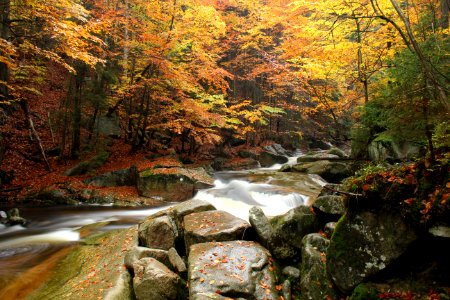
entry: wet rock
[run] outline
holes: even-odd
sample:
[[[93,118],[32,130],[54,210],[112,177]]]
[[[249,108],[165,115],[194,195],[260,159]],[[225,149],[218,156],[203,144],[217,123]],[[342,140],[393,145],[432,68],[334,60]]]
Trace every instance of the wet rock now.
[[[327,153],[331,155],[336,155],[340,158],[344,159],[349,157],[344,151],[338,148],[334,147],[330,148],[332,149],[327,150]]]
[[[105,173],[101,175],[90,178],[84,181],[84,183],[100,187],[128,186],[132,186],[136,185],[137,179],[137,168],[134,166],[127,169],[120,170],[116,170],[111,172]]]
[[[186,201],[176,205],[172,208],[173,214],[174,212],[174,217],[176,220],[177,224],[180,228],[182,227],[182,223],[185,216],[194,213],[216,210],[216,208],[208,202],[202,200],[192,199],[193,200]]]
[[[246,230],[250,227],[249,223],[226,212],[222,211],[206,211],[204,212],[194,213],[184,217],[184,235],[186,247],[188,251],[190,246],[199,243],[215,241],[226,241],[242,239]]]
[[[283,164],[288,162],[288,158],[286,156],[280,155],[276,153],[265,151],[263,153],[262,151],[258,157],[258,160],[262,168],[263,167],[269,167],[275,164]]]
[[[159,249],[151,249],[146,247],[142,247],[136,246],[129,250],[126,254],[124,260],[125,265],[129,270],[133,269],[133,264],[143,258],[148,257],[154,258],[162,263],[167,266],[171,266],[169,259],[168,251],[163,250]]]
[[[256,232],[259,238],[259,239],[263,246],[268,247],[269,244],[272,237],[272,228],[268,218],[260,207],[253,206],[249,211],[249,221],[252,227]]]
[[[189,199],[193,197],[196,189],[209,187],[213,187],[213,180],[206,172],[203,168],[189,169],[175,167],[173,168],[157,168],[143,171],[138,174],[137,186],[139,195],[152,198],[156,198],[164,201],[179,202]]]
[[[234,159],[226,160],[223,165],[221,170],[243,170],[252,169],[260,167],[260,165],[258,161],[252,158],[246,158],[238,159]]]
[[[327,253],[327,269],[337,287],[344,292],[349,292],[365,279],[375,274],[384,269],[402,254],[405,252],[410,243],[416,239],[416,235],[409,226],[406,225],[401,217],[386,212],[377,214],[369,212],[358,212],[360,213],[347,214],[339,221],[331,240]]]
[[[190,299],[225,299],[224,297],[236,299],[279,299],[276,288],[275,275],[272,271],[269,252],[258,244],[253,242],[241,241],[231,241],[229,242],[220,242],[196,244],[192,246],[189,256],[189,291]]]
[[[179,274],[184,273],[187,271],[186,265],[183,260],[178,253],[175,248],[171,248],[168,252],[168,257],[172,267],[173,267],[174,271],[175,271]]]
[[[135,294],[137,300],[175,300],[180,293],[182,281],[180,277],[169,269],[163,264],[153,258],[143,258],[134,264],[134,272],[133,285]]]
[[[139,224],[138,234],[139,240],[139,245],[151,248],[167,250],[175,246],[176,241],[178,237],[178,229],[173,219],[168,216],[160,216],[158,217],[145,219],[144,221]]]
[[[315,162],[306,162],[295,165],[291,169],[296,172],[311,174],[316,174],[320,176],[329,182],[337,183],[346,178],[352,175],[352,171],[348,164],[341,162],[332,161],[324,160],[320,160]]]
[[[42,276],[42,271],[35,274],[35,283],[42,279],[44,282],[28,296],[27,294],[27,299],[33,300],[52,299],[67,299],[71,300],[90,299],[120,300],[129,299],[134,299],[132,284],[132,280],[128,271],[124,266],[124,256],[131,247],[137,243],[137,226],[132,227],[124,230],[114,230],[84,238],[82,243],[76,246],[64,249],[51,260],[56,264],[55,268],[43,270],[48,276]],[[46,262],[41,262],[47,267]]]
[[[321,153],[316,153],[303,156],[297,158],[297,162],[299,163],[306,162],[313,162],[323,160],[339,160],[340,158],[339,156],[334,154],[330,154],[326,152],[319,152]]]
[[[14,208],[6,212],[6,219],[5,224],[12,226],[17,225],[21,225],[23,226],[27,224],[28,222],[26,219],[20,216],[20,213],[18,208]]]
[[[271,153],[278,155],[285,156],[289,156],[287,150],[283,148],[280,144],[276,144],[276,143],[271,145],[263,147],[264,150]]]
[[[337,299],[336,293],[332,288],[332,283],[327,273],[326,266],[326,251],[330,241],[326,239],[319,234],[314,233],[304,236],[302,243],[302,254],[301,277],[300,285],[302,293],[302,299],[314,300],[317,299]]]

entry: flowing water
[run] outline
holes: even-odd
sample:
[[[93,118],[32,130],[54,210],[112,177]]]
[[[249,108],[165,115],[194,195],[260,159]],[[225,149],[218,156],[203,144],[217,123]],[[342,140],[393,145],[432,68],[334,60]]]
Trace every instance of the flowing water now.
[[[66,206],[62,207],[25,207],[20,209],[21,215],[31,222],[26,227],[18,226],[6,227],[0,224],[0,292],[28,271],[70,246],[82,243],[83,237],[80,229],[84,226],[94,224],[102,224],[93,231],[104,231],[130,227],[146,217],[168,207],[148,208],[119,208],[111,206]],[[260,206],[268,216],[283,214],[289,210],[300,205],[307,205],[316,197],[324,183],[320,178],[298,173],[287,173],[275,172],[281,165],[276,165],[270,168],[242,171],[219,172],[215,174],[216,179],[214,188],[199,191],[194,198],[208,201],[218,209],[227,211],[243,219],[248,219],[249,208],[253,206]],[[289,164],[295,163],[295,158],[290,158]]]

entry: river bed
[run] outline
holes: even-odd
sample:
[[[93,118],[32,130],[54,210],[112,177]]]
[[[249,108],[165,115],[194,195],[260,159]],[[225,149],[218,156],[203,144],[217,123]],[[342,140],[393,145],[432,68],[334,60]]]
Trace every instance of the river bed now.
[[[84,226],[98,224],[91,233],[100,232],[116,229],[127,228],[136,224],[146,217],[170,206],[166,204],[159,207],[122,208],[111,206],[91,206],[29,207],[20,208],[21,215],[29,221],[28,227],[23,227],[18,225],[10,227],[0,227],[0,300],[3,291],[21,277],[28,270],[38,265],[57,252],[63,249],[83,242],[83,234],[80,229]],[[243,219],[248,220],[248,211],[253,206],[260,206],[268,216],[280,215],[297,206],[311,204],[325,183],[320,178],[300,173],[283,173],[275,171],[271,168],[254,170],[219,172],[215,174],[215,188],[199,191],[194,198],[208,201],[220,210],[224,210]]]

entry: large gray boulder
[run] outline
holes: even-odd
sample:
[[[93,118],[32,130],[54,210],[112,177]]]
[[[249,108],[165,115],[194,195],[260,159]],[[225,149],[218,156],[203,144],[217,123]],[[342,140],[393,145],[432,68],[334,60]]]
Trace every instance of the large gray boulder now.
[[[175,300],[181,292],[182,281],[180,277],[169,269],[163,264],[153,258],[143,258],[134,264],[134,272],[133,285],[135,294],[137,300]]]
[[[206,211],[204,212],[194,213],[184,217],[184,237],[187,250],[194,244],[215,241],[226,241],[242,239],[246,230],[250,227],[249,223],[226,212],[222,211]]]
[[[202,188],[213,187],[213,180],[206,172],[203,168],[189,169],[175,167],[173,168],[156,168],[143,171],[138,174],[137,187],[139,195],[165,201],[174,202],[180,202],[192,198],[197,190]]]
[[[193,300],[204,299],[279,299],[276,287],[275,271],[271,264],[270,255],[268,251],[257,243],[245,241],[232,241],[228,242],[220,242],[196,244],[191,247],[189,257],[189,299]]]
[[[319,224],[315,214],[310,207],[306,206],[301,206],[292,209],[285,214],[280,216],[276,216],[270,220],[273,228],[273,235],[277,236],[281,238],[290,245],[296,248],[300,249],[302,244],[302,240],[305,235],[315,232],[319,229]]]
[[[352,171],[349,165],[342,162],[323,160],[312,162],[306,162],[297,164],[292,167],[292,171],[297,172],[311,174],[316,174],[320,176],[329,182],[337,183],[346,178],[352,175]]]
[[[152,218],[148,218],[139,224],[138,231],[139,245],[151,248],[167,250],[175,246],[176,241],[178,237],[178,229],[175,223],[172,218],[166,215],[163,215]]]
[[[268,248],[275,257],[282,260],[291,259],[295,258],[299,255],[301,247],[301,239],[307,234],[318,231],[319,226],[319,222],[310,207],[304,206],[300,206],[289,211],[284,215],[274,217],[269,220],[264,214],[261,208],[255,207],[251,207],[249,214],[249,220],[263,245]]]
[[[339,221],[332,236],[330,245],[327,251],[327,269],[337,287],[344,292],[349,292],[367,278],[386,268],[391,263],[406,251],[407,247],[416,239],[416,235],[409,226],[407,226],[401,217],[387,212],[374,214],[370,212],[358,212],[360,213],[347,214]]]
[[[302,254],[301,275],[300,286],[302,293],[302,299],[306,300],[327,299],[337,299],[336,292],[332,289],[333,285],[327,273],[326,266],[326,252],[329,245],[329,240],[316,233],[315,233],[304,236],[302,243]]]
[[[313,162],[323,160],[339,160],[340,158],[339,156],[334,154],[330,154],[326,152],[320,152],[318,153],[310,154],[296,158],[298,163],[305,162]]]
[[[260,162],[261,167],[269,167],[275,164],[283,164],[288,162],[288,158],[286,156],[280,155],[272,152],[266,151],[264,151],[259,154],[258,158],[259,164]]]

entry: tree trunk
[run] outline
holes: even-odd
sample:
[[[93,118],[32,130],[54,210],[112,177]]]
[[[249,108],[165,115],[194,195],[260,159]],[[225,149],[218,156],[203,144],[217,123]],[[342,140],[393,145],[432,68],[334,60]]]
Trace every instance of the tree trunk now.
[[[10,38],[9,16],[10,14],[10,0],[0,0],[0,37],[8,42]],[[8,99],[9,93],[7,84],[9,80],[9,70],[8,65],[4,62],[0,62],[0,96],[3,100]]]
[[[25,100],[20,100],[20,105],[23,111],[28,124],[29,128],[37,143],[41,154],[46,166],[46,169],[50,172],[52,171],[51,167],[47,159],[41,140],[34,126],[33,120],[32,120],[29,108],[29,103]]]

